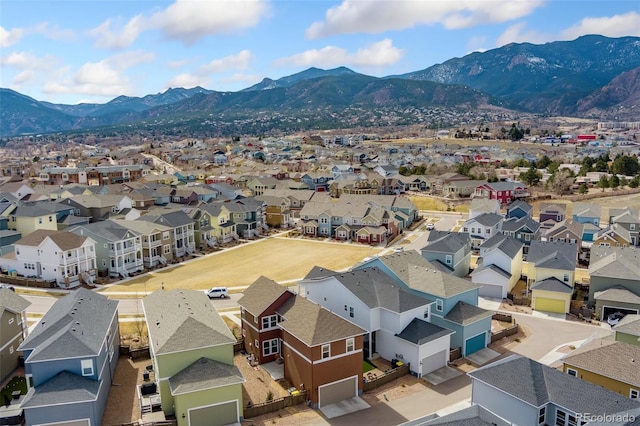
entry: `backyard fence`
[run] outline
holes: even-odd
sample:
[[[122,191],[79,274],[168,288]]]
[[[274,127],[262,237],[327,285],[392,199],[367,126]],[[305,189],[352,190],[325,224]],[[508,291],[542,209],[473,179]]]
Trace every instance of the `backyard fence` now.
[[[510,326],[499,331],[491,333],[491,343],[495,342],[505,337],[517,334],[519,330],[519,327],[512,315],[507,313],[497,312],[492,315],[492,319],[502,322],[510,323]]]
[[[270,401],[244,407],[243,411],[243,415],[245,419],[277,411],[286,407],[302,404],[306,401],[306,391],[300,391],[299,394],[287,396]]]
[[[363,391],[366,392],[381,386],[390,382],[409,373],[410,371],[409,365],[408,363],[401,366],[387,371],[381,375],[376,376],[376,378],[372,380],[369,380],[363,383]]]
[[[49,288],[54,288],[57,286],[55,280],[45,280],[34,278],[28,278],[16,276],[12,276],[3,274],[0,277],[0,281],[4,283],[20,286],[28,287]]]
[[[148,346],[143,347],[139,348],[133,349],[129,346],[120,346],[120,354],[127,356],[131,359],[150,358],[150,351]]]
[[[513,318],[511,314],[505,313],[497,312],[493,314],[492,319],[495,320],[503,322],[507,322],[511,323],[513,322]]]

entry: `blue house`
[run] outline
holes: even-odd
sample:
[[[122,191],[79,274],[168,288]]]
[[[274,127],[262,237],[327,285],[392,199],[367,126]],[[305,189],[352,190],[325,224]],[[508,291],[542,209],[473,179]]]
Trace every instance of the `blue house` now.
[[[479,287],[472,284],[467,280],[442,272],[424,258],[416,251],[407,251],[370,259],[356,266],[355,270],[373,267],[377,267],[406,289],[411,293],[436,302],[430,314],[431,318],[429,322],[455,332],[451,337],[451,348],[461,348],[464,357],[484,348],[491,342],[491,318],[494,313],[478,307],[478,295]]]
[[[311,189],[317,192],[327,192],[329,187],[330,182],[334,176],[316,172],[308,172],[301,176],[300,180],[304,183]]]
[[[529,204],[524,201],[520,200],[516,200],[507,206],[506,211],[506,219],[515,218],[521,218],[526,216],[531,218],[533,213],[533,207]]]
[[[28,391],[22,406],[26,425],[55,425],[67,424],[92,426],[100,425],[118,358],[119,332],[117,306],[118,302],[84,288],[80,288],[55,302],[51,308],[19,347],[24,355]]]
[[[584,203],[575,203],[573,207],[573,212],[572,216],[573,220],[579,223],[584,224],[589,223],[598,227],[599,227],[600,223],[601,213],[601,206],[596,204]]]

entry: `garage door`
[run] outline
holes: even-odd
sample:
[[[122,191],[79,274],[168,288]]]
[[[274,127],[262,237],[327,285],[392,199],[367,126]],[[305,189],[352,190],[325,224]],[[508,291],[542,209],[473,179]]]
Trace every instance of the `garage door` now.
[[[218,426],[236,423],[239,421],[238,409],[238,405],[236,401],[232,401],[224,403],[200,408],[189,409],[189,422],[190,426]]]
[[[464,356],[469,355],[482,349],[485,347],[486,337],[486,333],[483,333],[468,339],[465,342],[465,351]]]
[[[357,396],[357,375],[343,380],[320,386],[319,387],[319,407],[324,406]]]
[[[558,313],[565,313],[565,301],[556,299],[544,298],[535,298],[535,305],[534,309],[540,311]]]
[[[441,352],[437,353],[427,357],[423,358],[421,362],[422,366],[421,374],[425,375],[442,367],[446,366],[446,350]]]
[[[487,284],[482,284],[479,290],[479,295],[483,297],[502,299],[503,298],[502,291],[503,290],[502,286],[493,285]]]

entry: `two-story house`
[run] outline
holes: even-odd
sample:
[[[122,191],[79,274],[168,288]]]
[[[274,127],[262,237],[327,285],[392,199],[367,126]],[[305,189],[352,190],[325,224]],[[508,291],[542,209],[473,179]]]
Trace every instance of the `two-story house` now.
[[[590,223],[598,227],[600,226],[601,212],[601,206],[597,204],[587,203],[574,203],[572,217],[574,221],[584,224],[586,223]]]
[[[483,213],[464,222],[460,230],[464,233],[469,235],[471,239],[472,249],[477,250],[483,242],[500,232],[503,221],[503,216],[495,213]]]
[[[236,200],[226,201],[221,204],[221,209],[225,211],[225,215],[236,225],[236,233],[244,238],[251,238],[259,235],[264,231],[265,223],[265,203],[252,198],[242,198]]]
[[[541,238],[543,241],[556,242],[565,242],[577,245],[579,249],[582,245],[583,230],[586,225],[571,219],[567,219],[557,223],[545,231]]]
[[[163,209],[157,209],[140,217],[138,220],[142,221],[146,221],[166,226],[172,228],[173,246],[173,257],[180,257],[194,253],[195,249],[194,223],[192,218],[186,213],[181,210]]]
[[[100,425],[118,359],[119,335],[117,301],[83,288],[79,289],[56,301],[21,344],[19,350],[23,351],[28,392],[22,405],[26,425],[62,425],[87,426]]]
[[[634,246],[631,234],[629,230],[619,223],[612,223],[606,228],[599,231],[593,238],[593,245],[597,246],[616,247],[634,247]]]
[[[527,197],[529,194],[529,190],[527,186],[520,182],[509,182],[505,181],[503,182],[486,182],[481,184],[476,187],[473,196],[476,197],[481,197],[498,200],[501,205],[509,204],[515,199]]]
[[[471,261],[471,240],[468,233],[459,233],[433,230],[428,234],[427,245],[420,249],[422,256],[437,268],[458,277],[465,277],[469,274]]]
[[[640,246],[640,214],[637,209],[626,208],[622,209],[610,209],[609,215],[610,213],[609,224],[617,224],[628,231],[631,245],[636,246]]]
[[[521,200],[516,200],[507,206],[506,211],[506,216],[505,214],[506,219],[527,217],[532,218],[533,212],[533,207],[525,201]]]
[[[522,273],[523,248],[524,244],[512,237],[502,234],[497,234],[484,242],[480,247],[480,252],[477,267],[471,274],[473,284],[480,287],[479,292],[479,296],[502,299],[506,298],[508,293],[513,289],[521,277]]]
[[[468,218],[471,219],[485,213],[493,213],[497,214],[500,213],[500,204],[497,200],[493,199],[483,198],[473,198],[469,206],[469,211]]]
[[[532,241],[527,258],[527,285],[531,292],[531,305],[533,309],[550,312],[561,313],[568,313],[575,280],[575,270],[578,253],[578,246],[574,243],[556,241],[552,242]]]
[[[149,338],[151,359],[162,411],[167,415],[175,415],[178,426],[197,425],[209,425],[216,426],[242,422],[243,402],[242,385],[245,381],[240,371],[233,363],[233,346],[236,340],[224,321],[202,291],[176,289],[171,290],[158,290],[145,297],[142,302]]]
[[[435,302],[409,292],[399,285],[389,276],[376,267],[339,273],[316,267],[299,283],[299,294],[367,330],[364,340],[364,357],[369,358],[375,353],[388,360],[399,359],[410,364],[410,369],[418,378],[447,365],[450,345],[450,337],[454,332],[429,322],[431,320],[430,313]]]
[[[76,208],[79,216],[90,217],[91,223],[107,219],[119,213],[125,209],[131,209],[134,205],[132,199],[125,195],[97,195],[92,194],[88,195],[83,195],[63,200],[60,203]]]
[[[334,403],[358,397],[362,392],[363,335],[367,332],[357,325],[342,318],[319,305],[293,293],[285,287],[265,277],[260,277],[252,285],[247,288],[238,303],[241,307],[242,329],[246,350],[260,363],[270,362],[275,359],[280,358],[284,366],[284,376],[290,383],[294,383],[298,389],[306,391],[311,405],[320,409]]]
[[[143,265],[147,269],[173,262],[173,243],[172,239],[173,235],[172,228],[159,224],[151,222],[135,220],[130,220],[112,219],[112,222],[140,235]]]
[[[467,280],[440,271],[416,252],[412,250],[370,259],[356,266],[355,270],[373,267],[377,267],[409,292],[435,302],[434,307],[430,312],[430,322],[441,327],[446,328],[455,332],[451,337],[451,348],[461,348],[462,355],[466,356],[486,347],[490,341],[492,312],[478,307],[478,294],[479,288]]]
[[[46,230],[58,230],[56,214],[35,204],[19,204],[8,207],[2,214],[9,218],[8,229],[19,232],[25,236],[39,229]]]
[[[0,380],[4,380],[18,368],[20,352],[18,349],[23,340],[28,336],[28,325],[27,321],[26,310],[32,303],[8,288],[0,288],[0,321],[2,325],[0,328]]]
[[[292,223],[292,219],[290,207],[290,199],[287,197],[281,197],[269,195],[262,195],[254,197],[256,200],[264,203],[265,205],[266,224],[271,228],[288,228]]]
[[[566,211],[567,205],[560,203],[542,203],[539,208],[539,218],[538,220],[543,228],[548,229],[552,227],[555,223],[560,222],[565,220],[566,216]]]
[[[540,223],[528,216],[524,216],[519,218],[513,217],[505,220],[502,224],[502,233],[516,239],[522,243],[523,243],[523,253],[526,257],[527,252],[528,253],[531,242],[535,240],[540,240],[541,237],[540,232],[541,227]]]

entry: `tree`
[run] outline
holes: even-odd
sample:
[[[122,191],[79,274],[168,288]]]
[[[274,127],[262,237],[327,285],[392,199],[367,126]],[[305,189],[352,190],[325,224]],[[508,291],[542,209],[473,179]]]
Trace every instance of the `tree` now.
[[[551,162],[551,160],[547,155],[543,155],[537,163],[537,168],[542,169],[547,168]]]
[[[628,176],[635,176],[640,170],[640,165],[638,162],[638,158],[634,156],[624,155],[618,155],[613,162],[611,168],[612,173],[617,174]]]
[[[620,185],[620,180],[618,176],[614,174],[610,179],[609,182],[610,187],[613,189],[617,189]]]
[[[550,188],[555,192],[560,195],[571,193],[571,187],[575,180],[575,178],[572,173],[569,169],[559,169],[550,177],[548,183]]]
[[[584,194],[588,193],[588,188],[586,184],[587,183],[582,183],[579,188],[578,191],[579,194]]]
[[[629,182],[627,178],[625,176],[621,176],[620,179],[620,187],[622,188],[626,186],[628,186]]]
[[[630,182],[629,180],[629,187],[632,188],[638,188],[640,185],[640,175],[636,175]]]
[[[527,171],[520,174],[520,180],[530,186],[534,186],[538,184],[540,181],[542,176],[541,175],[537,170],[537,169],[532,166],[530,166],[530,167]]]
[[[606,175],[602,175],[596,185],[597,187],[602,189],[602,192],[606,191],[604,190],[610,187],[609,180]]]

